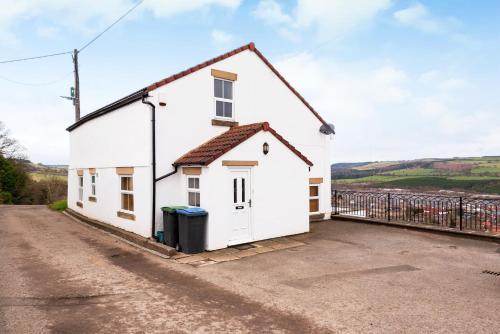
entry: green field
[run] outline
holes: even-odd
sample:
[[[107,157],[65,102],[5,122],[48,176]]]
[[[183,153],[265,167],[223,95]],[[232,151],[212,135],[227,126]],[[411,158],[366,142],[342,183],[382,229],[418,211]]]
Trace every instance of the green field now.
[[[31,172],[33,173],[29,173],[30,176],[33,180],[38,182],[42,180],[46,180],[51,177],[54,177],[61,180],[66,181],[67,181],[67,176],[65,175],[58,175],[43,173]]]
[[[348,163],[340,164],[338,168],[332,165],[332,182],[335,187],[362,188],[400,188],[412,190],[452,190],[476,193],[500,194],[500,157],[476,157],[472,158],[434,159],[423,159],[407,161],[375,162],[369,162],[350,168]]]

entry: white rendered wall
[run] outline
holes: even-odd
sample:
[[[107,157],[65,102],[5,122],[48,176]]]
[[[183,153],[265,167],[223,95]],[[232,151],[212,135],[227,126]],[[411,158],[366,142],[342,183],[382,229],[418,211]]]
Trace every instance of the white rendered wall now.
[[[260,132],[210,164],[207,168],[203,168],[200,183],[200,192],[201,206],[209,212],[207,241],[206,248],[212,250],[227,247],[231,237],[233,216],[233,203],[232,180],[230,171],[232,167],[222,166],[222,160],[257,160],[259,165],[251,168],[251,196],[252,201],[251,216],[251,233],[253,241],[301,233],[309,231],[308,205],[309,201],[308,184],[309,173],[307,164],[299,158],[269,132]],[[270,151],[266,156],[262,152],[262,146],[265,141],[270,145]],[[187,176],[179,177],[185,180]]]
[[[115,168],[96,168],[96,202],[89,201],[87,197],[91,196],[91,180],[88,168],[84,170],[84,180],[83,209],[76,205],[78,198],[78,177],[75,169],[69,170],[68,175],[68,206],[72,209],[90,218],[98,220],[135,233],[145,237],[151,237],[151,176],[149,167],[135,167],[133,176],[134,193],[134,210],[135,220],[124,219],[117,216],[117,211],[119,211],[121,206],[120,187],[120,178]]]
[[[225,127],[212,126],[211,121],[214,117],[213,78],[210,72],[211,68],[238,73],[238,78],[234,87],[234,106],[235,120],[242,124],[246,124],[266,121],[314,163],[308,177],[323,177],[324,181],[320,190],[321,196],[320,211],[327,214],[331,211],[330,158],[331,137],[319,134],[320,122],[311,112],[252,51],[245,51],[161,87],[150,93],[153,97],[149,100],[157,105],[157,177],[173,170],[171,164],[182,155],[217,135],[229,129]],[[139,101],[81,125],[70,133],[70,174],[81,168],[110,168],[125,166],[150,169],[151,157],[150,109]],[[165,205],[185,204],[185,188],[184,179],[177,174],[157,183],[157,196],[156,225],[161,230],[162,215],[160,208]],[[136,212],[136,216],[145,217],[150,214],[151,192],[146,190],[143,196],[135,197],[137,210],[142,210],[139,201],[148,201],[144,212]],[[104,220],[118,209],[113,204],[95,212],[97,219]],[[77,188],[76,179],[69,177],[68,191],[69,197]],[[137,228],[142,231],[150,227],[150,218],[142,218],[133,225],[148,225],[147,228]],[[109,189],[109,194],[103,196],[112,203],[116,189]],[[71,209],[80,210],[76,206],[75,201],[70,199],[68,203]],[[151,187],[151,180],[145,177],[143,187]],[[159,107],[158,101],[166,102],[168,107]],[[84,202],[83,214],[90,207]],[[121,227],[128,226],[128,222],[122,222]],[[290,206],[291,211],[299,212],[294,207]],[[304,191],[309,190],[306,183]],[[307,206],[303,212],[309,212]]]
[[[214,105],[212,68],[237,73],[238,78],[234,86],[234,107],[235,121],[242,125],[258,122],[268,121],[272,127],[314,163],[309,177],[323,177],[324,181],[321,187],[320,211],[328,215],[331,211],[331,189],[330,162],[331,138],[320,133],[319,130],[321,123],[312,113],[274,74],[252,51],[245,51],[163,86],[151,92],[151,101],[157,105],[157,145],[158,159],[157,174],[162,175],[172,170],[171,163],[187,152],[228,129],[227,127],[211,126],[211,120],[215,117]],[[157,221],[161,220],[160,206],[183,203],[183,192],[176,191],[184,186],[176,176],[158,182]],[[159,101],[168,103],[166,107],[158,107]]]
[[[146,237],[151,237],[151,148],[150,109],[139,101],[85,123],[77,128],[70,132],[70,163],[68,173],[68,207],[88,217],[102,221]],[[117,217],[117,211],[121,209],[120,196],[120,179],[116,172],[116,167],[134,167],[133,181],[134,185],[134,207],[135,221]],[[78,169],[84,169],[84,184],[83,209],[76,205],[78,197]],[[91,194],[91,184],[89,168],[96,168],[96,194],[97,202],[91,202],[87,199]]]

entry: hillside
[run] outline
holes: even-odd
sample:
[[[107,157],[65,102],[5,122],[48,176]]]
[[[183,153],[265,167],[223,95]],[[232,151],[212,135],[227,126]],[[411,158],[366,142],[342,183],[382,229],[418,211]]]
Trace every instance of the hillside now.
[[[486,157],[476,157],[441,159],[422,159],[399,161],[390,161],[355,163],[340,163],[331,165],[333,185],[337,188],[399,188],[422,191],[431,190],[445,190],[462,191],[474,193],[500,194],[500,156],[488,156]]]
[[[67,165],[46,165],[39,163],[37,164],[30,161],[25,161],[25,166],[26,170],[32,178],[33,180],[38,181],[45,179],[48,177],[54,176],[62,180],[67,180]]]

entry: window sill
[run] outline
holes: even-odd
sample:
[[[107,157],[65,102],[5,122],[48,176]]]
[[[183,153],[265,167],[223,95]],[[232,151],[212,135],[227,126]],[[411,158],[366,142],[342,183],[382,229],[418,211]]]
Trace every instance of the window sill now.
[[[229,127],[238,126],[239,124],[238,122],[230,120],[214,119],[212,119],[212,125],[217,126],[224,126]]]
[[[76,204],[78,207],[83,208],[83,203],[81,201],[77,201]]]
[[[324,213],[313,213],[309,215],[309,220],[310,222],[319,221],[323,220],[325,215]]]
[[[89,196],[88,199],[89,202],[95,202],[93,203],[97,202],[97,200],[95,196]]]
[[[117,211],[117,216],[121,218],[130,220],[135,221],[135,215],[133,214],[120,211]]]

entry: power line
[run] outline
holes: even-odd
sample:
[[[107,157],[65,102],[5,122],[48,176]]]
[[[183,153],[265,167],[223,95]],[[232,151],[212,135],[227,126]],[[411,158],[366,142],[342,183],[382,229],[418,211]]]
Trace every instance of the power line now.
[[[65,51],[67,52],[63,52],[50,54],[38,56],[23,58],[15,59],[0,61],[0,64],[17,62],[37,59],[50,57],[63,55],[73,53],[70,51]]]
[[[116,20],[103,31],[77,51],[80,52],[82,51],[94,42],[110,29],[124,18],[134,10],[146,0],[141,0]],[[3,64],[31,60],[44,58],[57,56],[74,53],[71,51],[62,52],[50,54],[31,57],[22,58],[0,61],[0,64]]]
[[[146,0],[141,0],[138,2],[131,8],[121,16],[103,31],[94,38],[91,40],[81,48],[77,51],[79,52],[83,51],[86,48],[100,37],[115,25],[124,18],[130,13],[134,10]]]
[[[29,86],[46,86],[54,84],[59,82],[63,80],[73,73],[73,71],[67,73],[66,74],[58,79],[51,81],[47,82],[33,83],[23,82],[11,79],[8,78],[0,75],[0,79],[16,84],[20,85]]]

